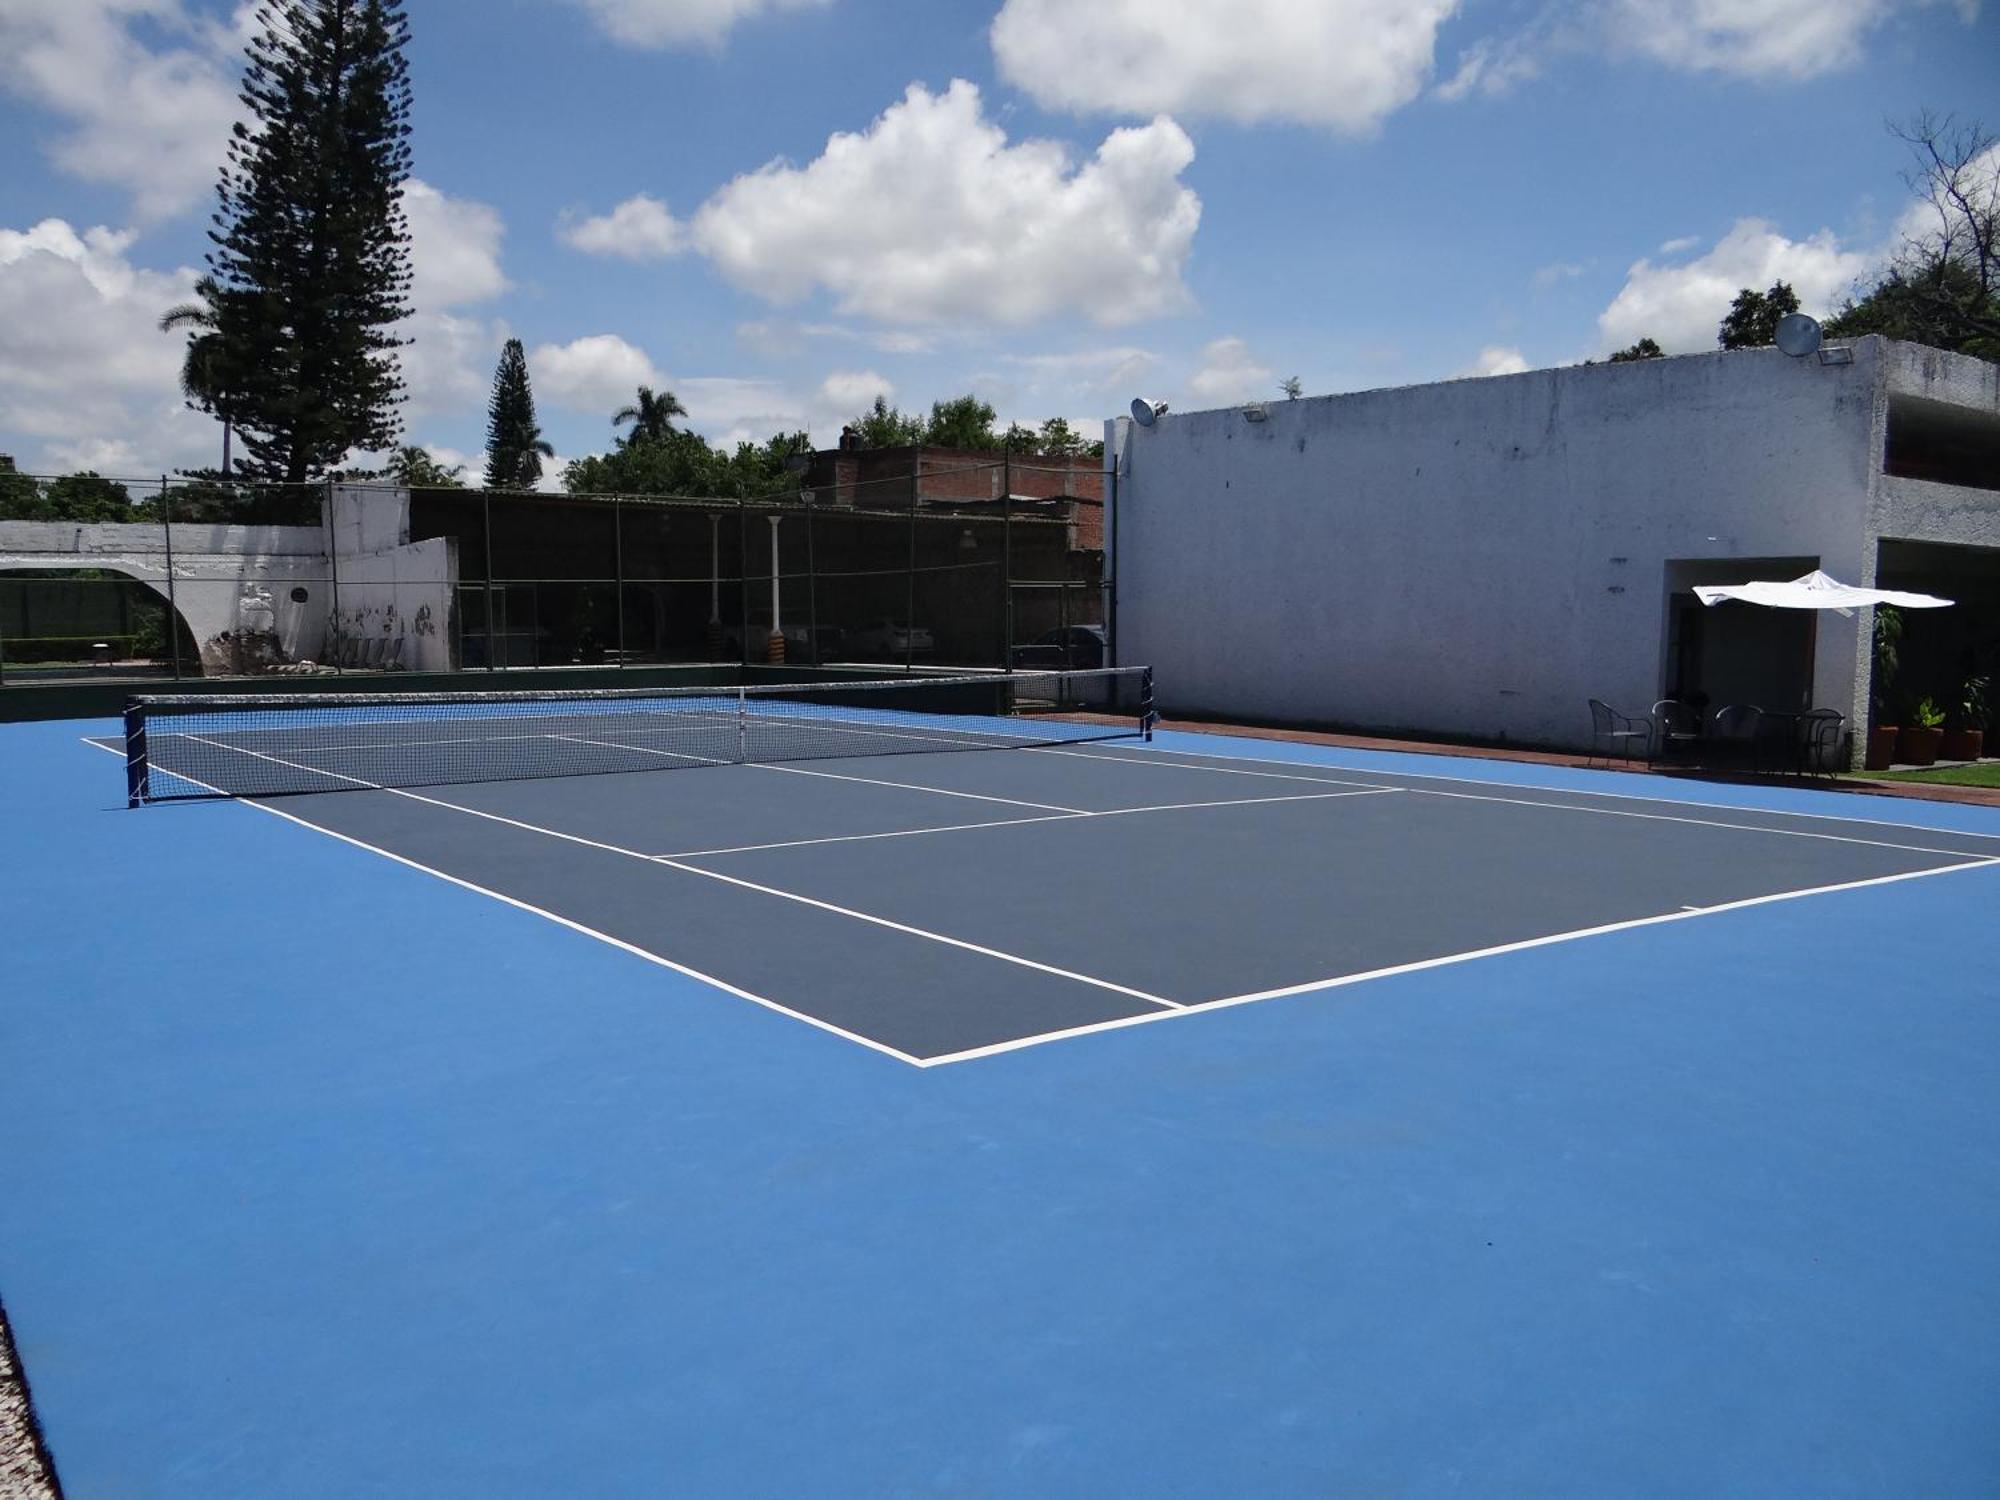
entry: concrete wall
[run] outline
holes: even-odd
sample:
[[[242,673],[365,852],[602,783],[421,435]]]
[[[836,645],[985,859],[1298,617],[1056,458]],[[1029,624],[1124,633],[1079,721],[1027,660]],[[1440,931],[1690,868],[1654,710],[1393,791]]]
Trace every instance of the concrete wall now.
[[[451,617],[456,576],[456,538],[435,538],[375,553],[341,558],[338,608],[331,627],[340,637],[384,642],[363,665],[394,664],[411,671],[449,671],[455,666]]]
[[[373,486],[336,486],[321,526],[298,527],[175,523],[171,532],[171,589],[167,530],[159,524],[0,521],[0,570],[49,571],[96,567],[130,576],[177,606],[200,652],[203,673],[219,676],[266,669],[273,636],[280,661],[320,660],[333,638],[384,639],[370,666],[391,655],[406,670],[443,671],[454,666],[450,623],[457,575],[455,543],[445,537],[409,545],[409,492]]]
[[[240,669],[229,642],[248,634],[274,634],[284,655],[294,660],[317,655],[325,636],[330,596],[322,531],[315,527],[237,526],[177,523],[172,529],[172,588],[168,583],[167,538],[159,524],[0,521],[0,570],[44,571],[98,568],[125,574],[175,603],[200,651],[204,671],[216,675]]]
[[[1883,341],[1866,339],[1845,366],[1758,350],[1564,369],[1270,404],[1267,421],[1249,422],[1238,408],[1165,417],[1152,429],[1109,423],[1107,464],[1121,465],[1115,539],[1121,660],[1155,665],[1163,708],[1559,745],[1588,743],[1587,696],[1641,712],[1664,690],[1669,562],[1806,556],[1837,576],[1863,580],[1873,571],[1869,508],[1879,502]],[[1812,698],[1836,707],[1866,700],[1856,670],[1866,659],[1866,615],[1819,617]]]

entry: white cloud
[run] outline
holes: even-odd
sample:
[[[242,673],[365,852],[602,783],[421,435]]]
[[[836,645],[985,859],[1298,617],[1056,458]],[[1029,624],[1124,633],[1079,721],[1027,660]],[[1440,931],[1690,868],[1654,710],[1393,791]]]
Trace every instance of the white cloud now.
[[[1254,361],[1244,340],[1234,337],[1226,337],[1209,343],[1202,352],[1202,368],[1188,381],[1188,389],[1197,399],[1215,405],[1270,398],[1278,393],[1274,370]]]
[[[168,308],[190,297],[197,274],[190,268],[161,272],[139,269],[125,257],[133,235],[98,227],[79,233],[65,221],[49,218],[26,231],[0,230],[0,451],[12,452],[25,470],[57,470],[96,466],[101,472],[152,474],[165,467],[219,462],[219,427],[212,419],[187,410],[177,389],[185,336],[159,332],[158,320]]]
[[[617,205],[609,214],[560,224],[559,236],[574,248],[588,253],[639,261],[663,259],[678,254],[686,248],[685,226],[673,217],[664,202],[641,193]]]
[[[990,38],[1001,76],[1052,109],[1146,115],[1169,112],[1227,118],[1241,122],[1284,119],[1364,134],[1419,94],[1431,72],[1438,28],[1459,9],[1459,0],[1176,0],[1008,0],[991,25]]]
[[[1470,365],[1454,372],[1454,378],[1498,376],[1525,372],[1531,368],[1520,350],[1512,347],[1485,346]]]
[[[490,391],[491,376],[508,332],[503,322],[437,311],[417,313],[398,328],[399,335],[410,341],[397,352],[407,391],[405,413],[408,418],[476,418],[483,415]]]
[[[1582,263],[1557,263],[1538,268],[1533,275],[1533,283],[1540,288],[1554,285],[1561,281],[1573,279],[1582,275],[1586,268]]]
[[[801,353],[813,339],[864,344],[880,352],[899,355],[925,354],[933,351],[937,342],[930,334],[901,329],[859,328],[838,324],[799,322],[781,319],[764,319],[739,324],[735,331],[738,338],[753,349],[773,357],[787,357]]]
[[[851,416],[871,406],[876,396],[881,395],[893,403],[895,395],[895,385],[889,379],[873,371],[833,371],[822,381],[818,394],[821,405]]]
[[[601,28],[614,39],[633,46],[656,48],[687,46],[718,47],[735,24],[766,14],[826,5],[831,0],[573,0],[594,17]]]
[[[229,28],[192,21],[178,0],[5,0],[0,5],[0,85],[64,121],[47,146],[57,167],[86,181],[130,191],[134,214],[144,222],[181,212],[213,191],[232,124],[241,112],[228,50],[235,38]],[[130,27],[139,19],[186,42],[153,50],[134,37]]]
[[[1066,400],[1104,409],[1107,400],[1111,409],[1123,408],[1159,363],[1157,356],[1143,347],[1115,346],[1068,353],[1029,355],[1002,355],[1002,361],[1026,374],[1026,391],[1040,395],[1059,394]]]
[[[505,228],[498,212],[477,200],[450,197],[420,179],[410,178],[403,184],[403,200],[411,236],[412,304],[419,313],[488,300],[509,289],[500,261],[500,247]]]
[[[726,449],[745,441],[760,443],[780,431],[794,431],[811,425],[807,405],[775,380],[729,377],[684,377],[667,382],[688,409],[688,425]]]
[[[640,384],[659,389],[669,384],[645,352],[612,333],[581,337],[564,344],[542,344],[528,353],[528,362],[538,399],[577,410],[601,412],[607,420],[611,412],[632,401]]]
[[[1700,237],[1691,235],[1673,238],[1666,241],[1659,246],[1659,253],[1665,255],[1679,255],[1698,246],[1701,242]]]
[[[1515,87],[1538,76],[1542,69],[1541,54],[1550,40],[1541,30],[1535,30],[1509,38],[1482,38],[1461,55],[1458,67],[1451,78],[1436,88],[1437,97],[1454,102],[1475,95],[1490,98],[1503,96]]]
[[[1598,18],[1610,48],[1636,52],[1678,69],[1722,72],[1748,77],[1808,78],[1850,67],[1862,60],[1866,36],[1896,14],[1924,7],[1934,0],[1601,0]],[[1972,8],[1961,3],[1959,9],[1969,22]]]
[[[1601,347],[1608,350],[1651,336],[1669,353],[1715,349],[1718,326],[1739,291],[1747,287],[1761,292],[1781,279],[1792,286],[1807,311],[1827,311],[1856,279],[1880,262],[1880,255],[1842,250],[1830,230],[1801,241],[1789,240],[1759,219],[1743,219],[1704,256],[1681,265],[1662,266],[1643,259],[1630,268],[1623,288],[1598,320]]]
[[[1187,134],[1168,118],[1110,134],[1089,161],[1076,166],[1059,143],[1032,140],[1010,145],[1002,128],[985,120],[978,87],[961,79],[936,96],[917,84],[861,134],[834,134],[820,157],[803,169],[778,161],[725,185],[695,215],[692,240],[730,281],[772,302],[793,303],[822,287],[834,295],[842,312],[891,323],[963,322],[1017,325],[1067,312],[1112,325],[1175,311],[1190,301],[1180,276],[1201,214],[1198,197],[1178,179],[1195,154]]]

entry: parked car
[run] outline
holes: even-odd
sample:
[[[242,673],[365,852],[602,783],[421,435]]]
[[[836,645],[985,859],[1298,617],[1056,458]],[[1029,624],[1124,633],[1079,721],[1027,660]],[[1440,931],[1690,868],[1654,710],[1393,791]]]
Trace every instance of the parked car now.
[[[1015,669],[1040,670],[1063,669],[1091,670],[1103,667],[1106,659],[1107,637],[1103,628],[1095,625],[1075,625],[1047,631],[1031,644],[1014,647],[1010,662]]]
[[[817,626],[810,631],[804,625],[787,625],[784,630],[788,663],[826,662],[839,659],[847,648],[843,631],[838,626],[826,625]]]
[[[866,662],[900,662],[906,659],[925,659],[934,652],[934,642],[929,628],[887,618],[881,618],[847,636],[844,653],[851,659]]]

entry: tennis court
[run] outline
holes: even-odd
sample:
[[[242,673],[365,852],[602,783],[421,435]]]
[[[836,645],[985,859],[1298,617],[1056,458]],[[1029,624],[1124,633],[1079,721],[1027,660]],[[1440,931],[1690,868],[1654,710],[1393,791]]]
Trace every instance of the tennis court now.
[[[1988,810],[1151,731],[1149,683],[1108,673],[1016,686],[861,689],[160,705],[135,726],[10,726],[4,739],[37,867],[9,872],[9,910],[23,914],[0,1279],[58,1463],[74,1494],[599,1493],[1984,1493],[2000,1464],[1990,1292],[2000,1268],[1993,1099],[2000,820]]]

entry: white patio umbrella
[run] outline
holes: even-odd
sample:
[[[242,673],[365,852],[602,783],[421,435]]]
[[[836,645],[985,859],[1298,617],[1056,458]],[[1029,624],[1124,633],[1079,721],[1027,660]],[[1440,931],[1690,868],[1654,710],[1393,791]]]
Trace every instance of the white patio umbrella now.
[[[1841,582],[1817,569],[1790,581],[1759,581],[1738,585],[1696,587],[1694,591],[1703,604],[1709,607],[1729,599],[1777,608],[1820,610],[1831,609],[1848,616],[1854,608],[1882,604],[1908,608],[1935,608],[1953,605],[1953,600],[1927,594],[1853,586]]]

